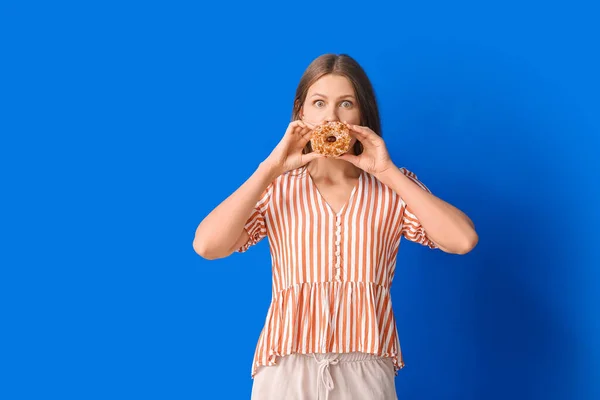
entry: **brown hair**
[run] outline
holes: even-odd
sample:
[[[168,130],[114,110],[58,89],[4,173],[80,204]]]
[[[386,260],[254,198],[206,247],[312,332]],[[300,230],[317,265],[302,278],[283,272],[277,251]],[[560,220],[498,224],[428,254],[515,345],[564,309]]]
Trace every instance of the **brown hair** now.
[[[323,76],[329,74],[333,74],[346,77],[351,83],[355,92],[360,113],[361,120],[360,125],[368,127],[381,137],[382,135],[380,118],[375,93],[371,83],[367,75],[361,66],[351,56],[344,54],[324,54],[313,60],[306,69],[301,78],[296,91],[292,114],[292,121],[298,120],[300,110],[306,98],[310,86]],[[361,143],[357,141],[354,146],[354,150],[357,155],[362,153],[363,148]],[[313,152],[309,141],[303,151],[304,154]]]

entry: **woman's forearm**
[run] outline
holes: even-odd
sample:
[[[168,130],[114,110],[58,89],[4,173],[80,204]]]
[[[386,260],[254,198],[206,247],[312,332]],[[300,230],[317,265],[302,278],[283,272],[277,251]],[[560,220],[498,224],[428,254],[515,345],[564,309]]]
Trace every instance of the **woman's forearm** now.
[[[376,176],[380,181],[400,195],[410,209],[412,213],[416,215],[430,239],[446,251],[457,254],[465,254],[472,250],[478,242],[478,237],[471,219],[459,209],[428,192],[424,190],[394,166]]]
[[[275,170],[265,163],[261,163],[254,173],[233,193],[208,214],[197,227],[193,243],[194,250],[203,257],[211,259],[223,257],[229,255],[232,248],[242,233],[245,225],[261,195],[268,186],[278,175]]]

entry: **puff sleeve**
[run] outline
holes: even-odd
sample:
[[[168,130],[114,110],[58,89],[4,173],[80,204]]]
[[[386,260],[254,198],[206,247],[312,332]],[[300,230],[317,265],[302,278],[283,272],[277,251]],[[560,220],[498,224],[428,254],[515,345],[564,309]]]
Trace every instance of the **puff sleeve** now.
[[[244,252],[267,236],[267,232],[266,215],[272,193],[273,183],[271,183],[263,192],[260,198],[254,207],[244,226],[244,228],[248,234],[249,238],[246,243],[236,250],[239,254]]]
[[[417,216],[413,213],[406,203],[402,200],[403,209],[401,235],[410,241],[415,242],[433,249],[437,249],[438,247],[427,235]],[[417,177],[414,173],[403,167],[399,170],[414,182],[420,187],[430,193],[431,192]]]

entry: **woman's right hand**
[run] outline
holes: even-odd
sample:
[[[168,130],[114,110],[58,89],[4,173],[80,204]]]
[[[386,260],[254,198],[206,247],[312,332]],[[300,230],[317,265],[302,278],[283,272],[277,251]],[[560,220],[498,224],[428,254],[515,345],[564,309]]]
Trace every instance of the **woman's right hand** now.
[[[299,168],[303,166],[314,159],[324,157],[324,156],[314,151],[305,155],[302,152],[307,143],[309,142],[314,126],[301,120],[297,120],[290,123],[282,139],[267,158],[264,162],[268,165],[279,175],[291,170]]]

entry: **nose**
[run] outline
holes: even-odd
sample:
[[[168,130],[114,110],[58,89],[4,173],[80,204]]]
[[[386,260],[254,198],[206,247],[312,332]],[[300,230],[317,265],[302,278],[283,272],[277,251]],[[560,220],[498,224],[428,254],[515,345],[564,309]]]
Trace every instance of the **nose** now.
[[[327,115],[325,119],[326,122],[330,122],[339,121],[339,118],[336,112],[334,111],[330,111]]]

